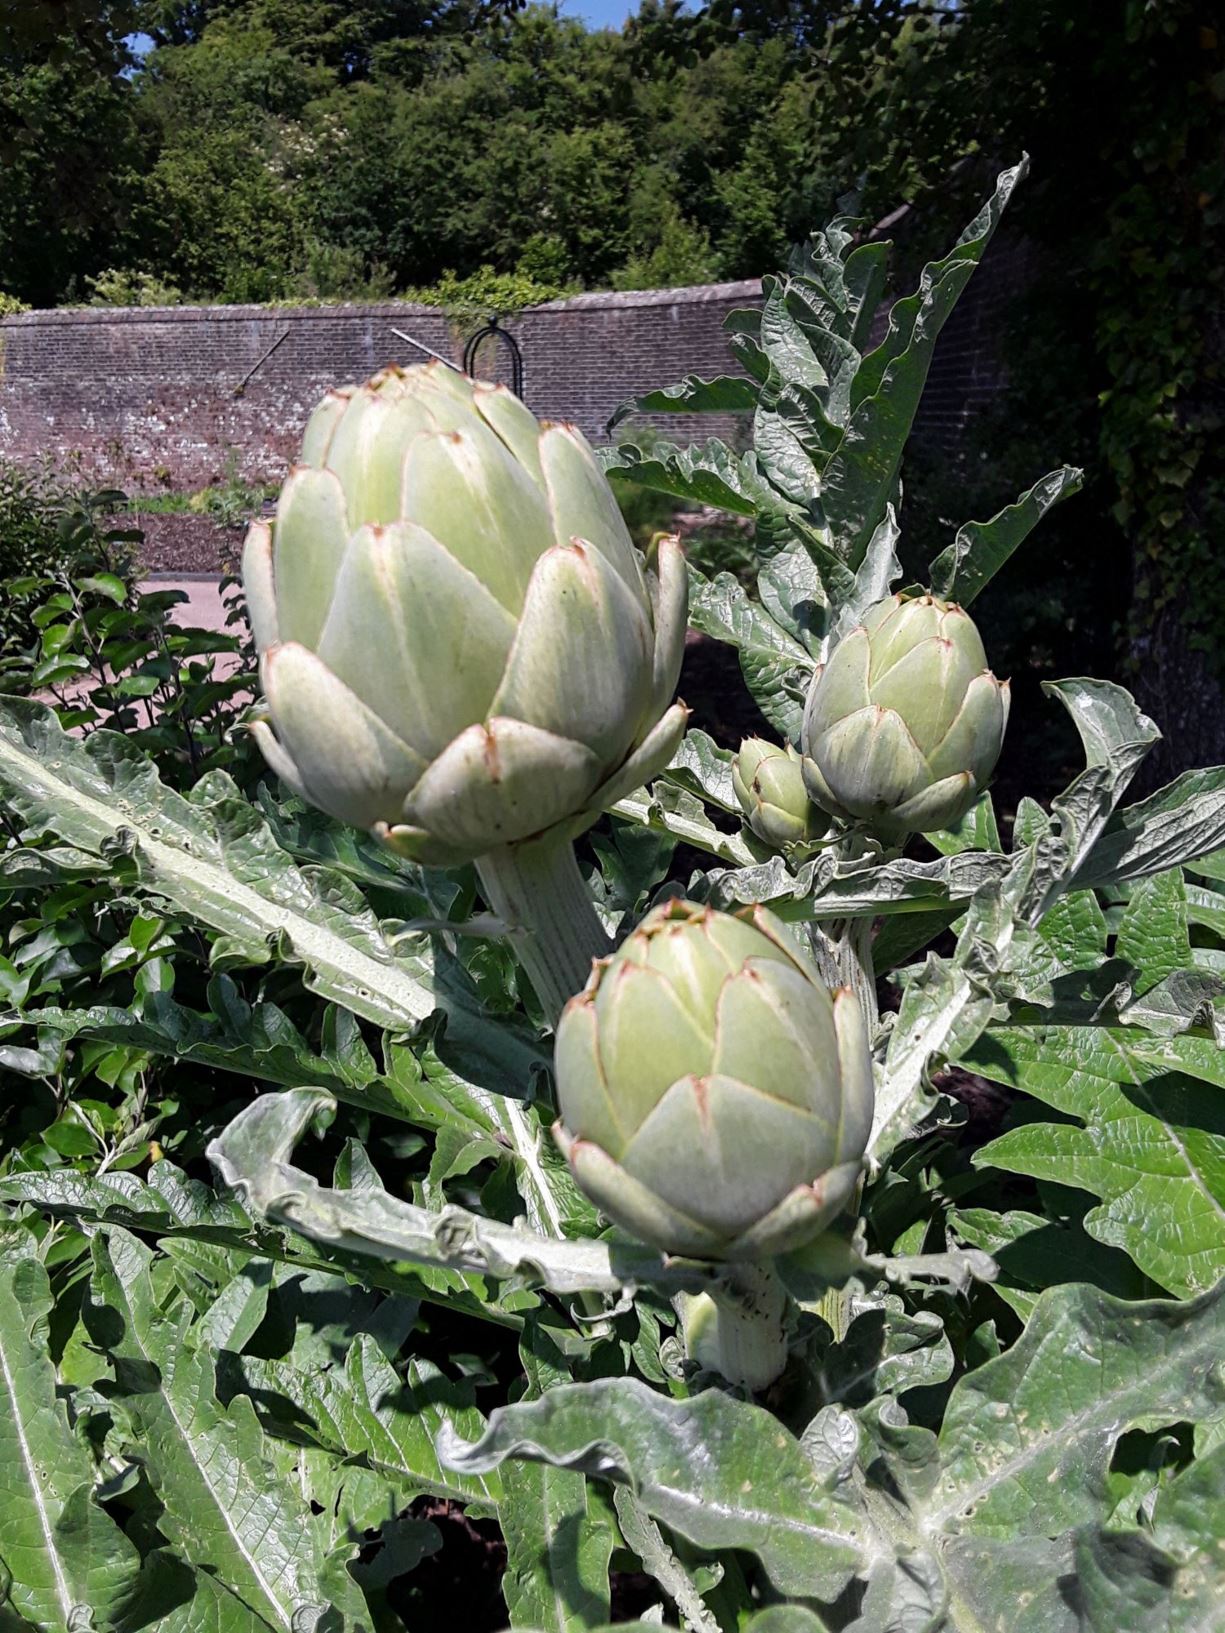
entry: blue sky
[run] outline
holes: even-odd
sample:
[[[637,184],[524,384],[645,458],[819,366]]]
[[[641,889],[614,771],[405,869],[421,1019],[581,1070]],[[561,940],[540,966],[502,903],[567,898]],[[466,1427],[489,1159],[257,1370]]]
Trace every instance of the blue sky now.
[[[638,0],[561,0],[560,8],[563,14],[580,19],[592,28],[621,27],[629,16],[637,11]],[[151,43],[146,35],[131,36],[129,42],[139,54],[143,55]]]
[[[560,8],[565,15],[579,18],[593,28],[620,27],[637,9],[637,0],[564,0]]]

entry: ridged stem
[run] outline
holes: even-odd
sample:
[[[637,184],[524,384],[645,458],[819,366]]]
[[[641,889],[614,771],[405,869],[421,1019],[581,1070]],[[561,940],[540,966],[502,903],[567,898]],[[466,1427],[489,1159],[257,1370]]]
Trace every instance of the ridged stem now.
[[[509,926],[511,950],[531,981],[551,1024],[555,1025],[567,1000],[586,985],[593,959],[609,954],[612,945],[597,915],[570,842],[537,842],[533,844],[507,847],[485,854],[475,865],[490,908]]]
[[[826,927],[815,923],[810,926],[810,941],[814,957],[823,980],[830,986],[848,987],[854,992],[863,1014],[869,1038],[874,1039],[879,1021],[873,946],[873,918],[869,915],[833,921]],[[819,1312],[831,1327],[835,1340],[840,1342],[845,1338],[850,1316],[849,1297],[844,1287],[837,1286],[828,1288],[820,1300]],[[851,860],[862,852],[862,839],[849,836],[840,846],[840,856]]]
[[[879,1020],[872,940],[872,919],[867,916],[833,921],[826,927],[819,924],[810,925],[810,947],[821,978],[831,988],[849,987],[858,999],[870,1037],[874,1034]]]
[[[869,915],[830,921],[826,926],[815,922],[808,928],[812,953],[822,978],[829,987],[850,987],[859,1002],[870,1038],[874,1036],[879,1021],[872,939],[873,916]],[[860,834],[847,834],[836,842],[832,852],[838,860],[853,860],[864,854],[867,844]]]
[[[786,1292],[776,1273],[768,1266],[747,1264],[729,1267],[722,1286],[716,1292],[681,1296],[680,1303],[687,1353],[702,1366],[723,1376],[729,1382],[757,1393],[765,1389],[782,1374],[788,1357],[786,1318],[788,1301]]]

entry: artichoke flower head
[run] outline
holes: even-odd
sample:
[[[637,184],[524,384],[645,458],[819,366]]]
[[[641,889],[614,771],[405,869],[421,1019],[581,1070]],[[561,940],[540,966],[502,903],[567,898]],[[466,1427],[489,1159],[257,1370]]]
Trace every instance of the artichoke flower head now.
[[[253,727],[268,763],[295,792],[340,820],[373,830],[400,852],[427,863],[449,864],[547,833],[570,837],[668,762],[683,734],[686,710],[672,701],[682,654],[688,594],[683,556],[675,540],[662,540],[649,567],[635,551],[611,490],[581,432],[569,425],[540,423],[506,387],[477,383],[440,363],[384,370],[366,384],[331,391],[315,411],[271,524],[255,522],[244,547],[243,574],[268,714]]]
[[[829,815],[809,798],[803,775],[801,757],[789,743],[777,745],[760,738],[746,738],[731,766],[732,786],[751,833],[767,844],[781,848],[807,845],[823,836],[829,827]]]
[[[864,822],[888,841],[947,827],[964,815],[985,787],[1000,753],[1009,710],[1009,686],[990,671],[978,629],[962,607],[927,595],[912,599],[896,593],[869,608],[860,624],[840,641],[826,664],[817,669],[809,689],[802,728],[803,775],[811,797],[834,817]]]
[[[555,1063],[560,1119],[553,1129],[579,1185],[601,1210],[632,1235],[671,1254],[740,1262],[768,1258],[816,1236],[851,1197],[861,1168],[875,1106],[872,1065],[864,1016],[849,988],[831,993],[776,919],[759,906],[731,915],[676,899],[653,910],[609,959],[597,960],[588,987],[566,1005],[556,1037]]]

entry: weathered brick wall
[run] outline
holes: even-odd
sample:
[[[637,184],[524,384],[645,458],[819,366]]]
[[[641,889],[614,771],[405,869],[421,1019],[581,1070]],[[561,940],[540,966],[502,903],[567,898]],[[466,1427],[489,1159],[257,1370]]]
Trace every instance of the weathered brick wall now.
[[[35,312],[0,321],[0,453],[26,461],[48,452],[59,461],[75,456],[88,479],[140,492],[193,489],[219,481],[229,467],[250,481],[276,481],[291,459],[310,408],[331,385],[368,376],[387,361],[413,362],[420,357],[392,333],[394,327],[458,362],[458,347],[439,311],[402,302],[374,306],[289,309],[230,307]],[[710,376],[732,367],[721,323],[730,310],[760,297],[756,282],[668,291],[589,294],[531,309],[509,325],[523,351],[526,400],[539,415],[576,421],[597,442],[613,409],[626,398],[693,373]],[[954,438],[967,416],[1001,387],[997,337],[1001,311],[1022,274],[1024,253],[997,243],[939,342],[919,432],[940,442]],[[680,440],[736,433],[735,421],[680,415],[659,423]]]
[[[139,492],[192,489],[218,481],[229,465],[248,480],[278,480],[291,459],[310,409],[331,386],[366,377],[388,362],[419,362],[422,356],[392,333],[395,327],[456,362],[461,351],[437,310],[396,302],[378,306],[289,309],[237,307],[58,311],[25,313],[0,324],[0,452],[25,461],[50,450],[56,457],[77,456],[87,477]],[[604,440],[604,423],[621,400],[691,372],[724,373],[731,360],[720,327],[727,312],[759,293],[756,284],[732,284],[680,291],[587,295],[533,309],[508,326],[523,349],[525,398],[540,416],[575,420],[593,440]],[[733,425],[706,422],[698,434],[728,434]],[[492,355],[483,349],[482,362],[494,373]]]

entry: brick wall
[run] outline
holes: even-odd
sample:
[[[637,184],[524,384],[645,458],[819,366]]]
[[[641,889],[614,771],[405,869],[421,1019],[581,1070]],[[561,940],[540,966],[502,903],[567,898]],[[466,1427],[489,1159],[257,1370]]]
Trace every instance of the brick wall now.
[[[0,453],[22,460],[76,455],[87,478],[138,492],[193,489],[216,482],[230,466],[249,481],[277,481],[291,459],[310,408],[331,385],[366,377],[388,361],[418,361],[418,355],[391,332],[394,327],[458,362],[458,349],[440,312],[405,302],[371,306],[289,309],[223,307],[35,312],[0,321]],[[532,309],[509,325],[523,350],[525,398],[538,415],[576,421],[597,442],[613,409],[626,398],[693,373],[711,376],[732,366],[721,324],[730,310],[759,298],[759,285],[748,282],[669,291],[587,294]],[[1002,310],[1023,275],[1024,251],[997,242],[939,342],[919,432],[937,443],[955,439],[966,417],[1001,389],[997,334]],[[735,421],[679,415],[658,423],[679,440],[735,433]]]

